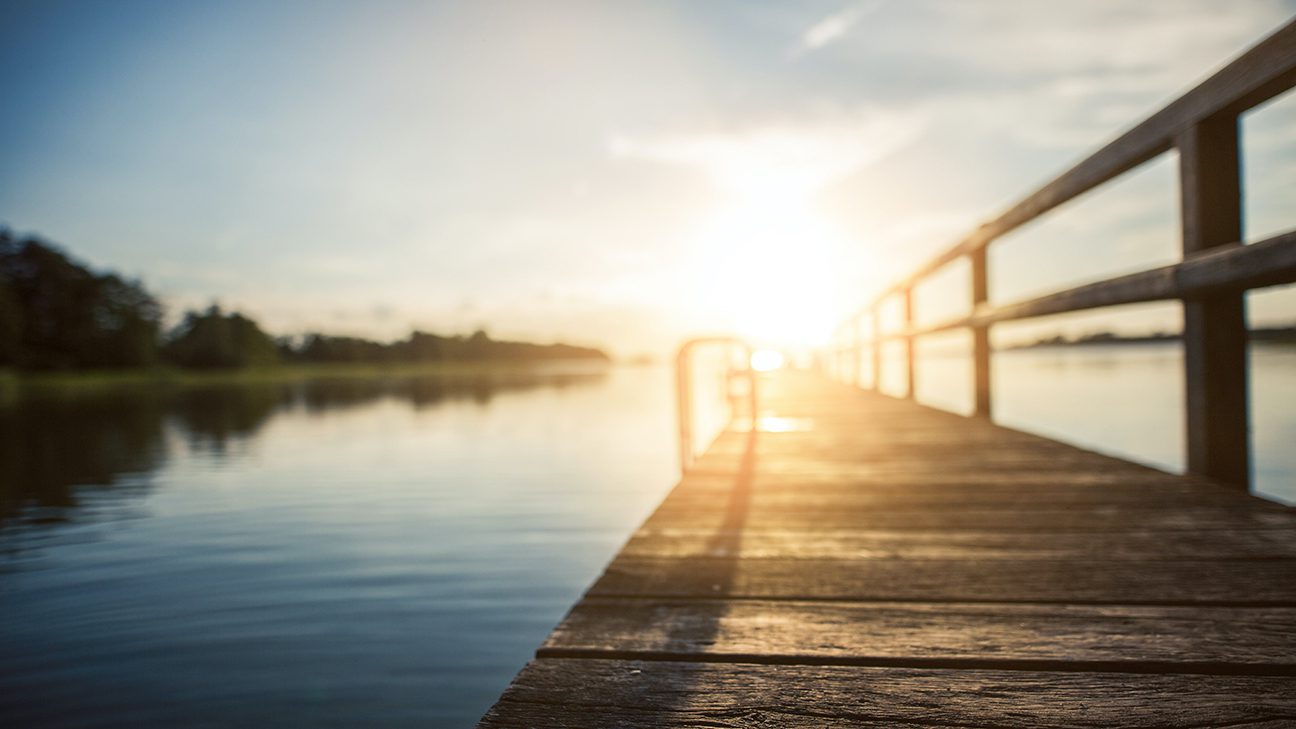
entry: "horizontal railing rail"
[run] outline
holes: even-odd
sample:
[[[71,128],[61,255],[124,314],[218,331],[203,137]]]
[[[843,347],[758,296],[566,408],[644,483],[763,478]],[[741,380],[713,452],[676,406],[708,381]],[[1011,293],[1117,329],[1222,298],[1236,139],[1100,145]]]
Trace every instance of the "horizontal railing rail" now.
[[[714,336],[691,339],[685,342],[677,349],[676,362],[676,383],[678,440],[680,467],[682,473],[686,473],[693,462],[695,449],[693,424],[695,415],[692,382],[694,352],[702,346],[717,346],[740,352],[742,367],[734,368],[731,355],[725,367],[724,379],[726,396],[729,400],[731,422],[737,415],[736,398],[732,385],[736,379],[746,379],[746,395],[751,429],[755,430],[758,413],[757,379],[752,363],[753,349],[747,342],[734,337]]]
[[[1112,306],[1207,296],[1228,291],[1242,291],[1296,281],[1296,230],[1253,244],[1198,253],[1177,263],[1079,286],[1036,298],[999,306],[980,306],[969,316],[935,324],[882,334],[882,340],[902,339],[960,329]]]
[[[907,396],[915,394],[915,340],[921,336],[959,329],[972,330],[974,415],[988,418],[992,415],[990,327],[998,323],[1142,302],[1177,300],[1183,302],[1188,471],[1242,486],[1250,483],[1245,291],[1296,282],[1296,230],[1245,246],[1242,235],[1238,123],[1241,114],[1296,86],[1296,20],[1283,26],[1204,81],[898,281],[888,286],[838,327],[832,352],[834,368],[858,384],[866,344],[871,344],[873,387],[880,387],[883,343],[895,340],[904,342]],[[988,247],[1007,233],[1173,149],[1179,152],[1183,260],[1179,263],[1106,279],[1027,300],[996,306],[989,304]],[[971,314],[934,325],[914,326],[914,291],[928,276],[965,257],[971,265]],[[903,325],[898,331],[883,331],[881,308],[898,297]],[[859,331],[866,318],[871,332],[867,341]]]

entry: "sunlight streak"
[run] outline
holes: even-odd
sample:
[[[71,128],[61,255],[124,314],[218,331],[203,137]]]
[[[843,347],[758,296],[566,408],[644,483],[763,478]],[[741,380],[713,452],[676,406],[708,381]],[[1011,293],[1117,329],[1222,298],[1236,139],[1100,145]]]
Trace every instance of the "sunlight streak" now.
[[[781,368],[786,361],[780,352],[772,350],[758,350],[751,355],[751,368],[759,372],[768,372]]]
[[[815,197],[833,176],[801,160],[768,159],[755,152],[748,156],[726,159],[715,175],[727,187],[728,198],[695,233],[693,244],[698,258],[696,264],[706,281],[701,303],[706,310],[731,312],[730,326],[744,335],[765,341],[794,344],[818,344],[827,333],[815,330],[839,308],[826,282],[834,281],[832,262],[845,244],[845,235],[815,207]]]

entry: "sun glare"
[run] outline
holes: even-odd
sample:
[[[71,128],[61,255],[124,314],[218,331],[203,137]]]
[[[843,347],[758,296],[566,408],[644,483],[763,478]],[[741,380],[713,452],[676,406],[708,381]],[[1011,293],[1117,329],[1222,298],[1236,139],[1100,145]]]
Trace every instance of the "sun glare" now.
[[[752,353],[750,362],[752,369],[761,372],[766,372],[776,370],[783,366],[784,362],[784,357],[780,352],[772,350],[759,350]]]
[[[839,257],[845,235],[815,207],[815,197],[832,179],[831,172],[816,168],[813,160],[770,158],[768,150],[757,148],[744,155],[730,154],[715,163],[712,174],[730,195],[697,232],[694,243],[702,308],[710,312],[723,312],[731,329],[755,340],[786,345],[813,345],[821,343],[838,307],[832,293],[833,261]]]

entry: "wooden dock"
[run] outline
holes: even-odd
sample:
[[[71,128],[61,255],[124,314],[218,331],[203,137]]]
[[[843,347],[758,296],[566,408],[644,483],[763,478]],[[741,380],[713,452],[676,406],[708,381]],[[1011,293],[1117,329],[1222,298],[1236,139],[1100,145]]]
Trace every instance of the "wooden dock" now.
[[[835,379],[795,371],[764,376],[747,409],[760,412],[755,432],[727,432],[692,465],[691,350],[696,346],[746,347],[723,336],[688,341],[678,359],[682,480],[551,635],[481,722],[481,727],[931,727],[1296,727],[1296,511],[1247,495],[1251,469],[1246,292],[1296,281],[1296,229],[1259,241],[1243,241],[1239,135],[1241,115],[1296,86],[1296,27],[1293,20],[1198,85],[881,292],[839,327],[824,362]],[[1149,301],[1178,301],[1182,310],[1188,477],[1171,475],[993,424],[991,328],[1000,323]],[[1173,149],[1178,155],[1183,261],[1102,280],[1022,301],[998,303],[991,296],[988,247],[1022,226]],[[968,419],[914,403],[917,339],[950,330],[970,333],[974,416]],[[928,275],[966,261],[971,294],[966,314],[937,323],[920,322],[914,311]],[[877,394],[887,343],[903,345],[906,400]]]
[[[848,387],[807,372],[762,376],[760,431],[724,433],[631,539],[481,722],[481,727],[1058,726],[1109,727],[1296,726],[1296,511],[1202,478],[1172,475],[1013,430]]]

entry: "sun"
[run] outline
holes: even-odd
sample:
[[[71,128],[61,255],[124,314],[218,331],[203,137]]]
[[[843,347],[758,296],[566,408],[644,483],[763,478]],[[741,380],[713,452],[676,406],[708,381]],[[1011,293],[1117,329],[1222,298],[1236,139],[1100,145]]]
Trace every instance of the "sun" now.
[[[823,192],[853,176],[897,147],[915,127],[862,114],[801,124],[740,125],[721,131],[638,138],[614,134],[610,144],[613,155],[690,166],[709,177],[717,194],[712,211],[672,243],[684,246],[671,277],[668,307],[680,322],[693,329],[736,334],[762,346],[809,350],[826,343],[847,304],[843,282],[860,278],[843,269],[847,263],[860,264],[861,249],[820,206]]]
[[[738,160],[721,176],[729,195],[694,236],[703,306],[711,312],[724,312],[731,328],[741,336],[773,344],[817,346],[827,337],[836,313],[833,260],[839,258],[844,236],[834,223],[814,207],[821,181],[797,166],[773,164],[761,159]]]
[[[750,360],[750,365],[752,369],[758,372],[768,372],[781,368],[785,362],[785,358],[780,352],[773,350],[758,350],[752,353]]]

